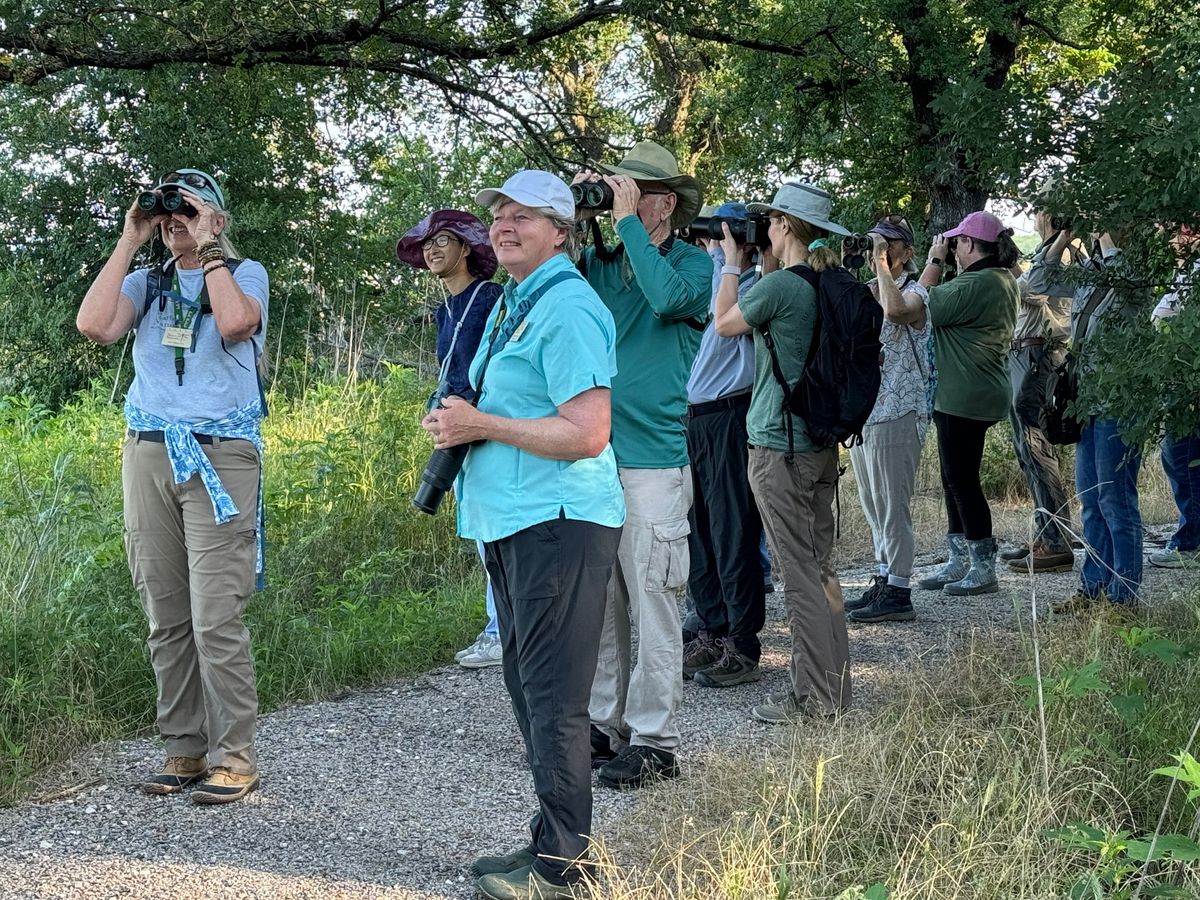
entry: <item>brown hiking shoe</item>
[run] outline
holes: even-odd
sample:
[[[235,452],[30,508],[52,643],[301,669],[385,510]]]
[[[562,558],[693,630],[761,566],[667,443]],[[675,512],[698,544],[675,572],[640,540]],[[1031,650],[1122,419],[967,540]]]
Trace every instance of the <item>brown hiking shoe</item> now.
[[[160,772],[149,777],[141,783],[142,790],[149,794],[166,795],[178,793],[206,776],[209,770],[206,757],[195,758],[178,756],[168,757]]]
[[[1051,608],[1054,615],[1071,615],[1090,610],[1104,603],[1106,598],[1102,595],[1092,595],[1078,589],[1074,594],[1053,603]]]
[[[1016,572],[1029,572],[1031,568],[1034,574],[1069,571],[1073,569],[1075,561],[1074,555],[1069,548],[1061,551],[1050,549],[1040,542],[1035,542],[1030,553],[1019,559],[1012,559],[1008,561],[1008,566]]]
[[[707,632],[701,631],[696,640],[689,643],[684,649],[682,671],[684,679],[691,679],[697,672],[714,665],[719,662],[724,654],[724,648],[720,639],[714,637]]]
[[[204,805],[231,803],[241,799],[258,786],[259,780],[257,773],[247,774],[235,773],[225,767],[215,767],[210,777],[191,794],[193,802]]]

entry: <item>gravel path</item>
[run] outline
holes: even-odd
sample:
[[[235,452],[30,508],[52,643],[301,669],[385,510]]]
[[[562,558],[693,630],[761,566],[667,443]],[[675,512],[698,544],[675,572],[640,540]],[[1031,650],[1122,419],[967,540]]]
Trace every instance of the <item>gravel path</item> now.
[[[161,761],[161,746],[146,738],[95,748],[78,761],[74,780],[91,785],[59,799],[0,812],[0,898],[323,898],[461,898],[475,895],[465,869],[481,853],[506,852],[522,841],[533,802],[532,788],[499,670],[468,672],[452,666],[382,688],[262,716],[258,727],[263,786],[241,804],[201,809],[183,797],[149,797],[136,790],[137,779]],[[951,601],[937,593],[913,592],[920,618],[916,623],[852,627],[851,644],[857,705],[870,706],[882,697],[887,672],[916,658],[937,659],[973,630],[1013,627],[1016,608],[1028,609],[1029,580],[1007,573],[1001,595]],[[689,757],[729,745],[777,740],[784,731],[749,719],[749,706],[786,685],[788,639],[778,592],[771,600],[764,639],[763,682],[721,691],[686,683],[680,717],[686,778]],[[596,831],[602,835],[637,803],[637,797],[596,788]],[[1147,567],[1146,592],[1160,595],[1196,577]],[[1039,597],[1052,598],[1072,591],[1076,574],[1039,576]],[[848,597],[866,585],[870,573],[859,567],[841,576]]]

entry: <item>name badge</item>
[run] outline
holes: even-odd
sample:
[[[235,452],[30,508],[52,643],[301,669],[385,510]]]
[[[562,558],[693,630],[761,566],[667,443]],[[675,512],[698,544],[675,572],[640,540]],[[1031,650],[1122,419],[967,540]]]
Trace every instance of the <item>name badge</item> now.
[[[521,322],[519,326],[514,331],[510,339],[513,341],[519,341],[524,333],[528,325],[528,320],[526,320]]]
[[[192,345],[193,335],[192,329],[173,326],[169,326],[164,329],[162,340],[162,345],[170,347],[177,348],[190,349]]]

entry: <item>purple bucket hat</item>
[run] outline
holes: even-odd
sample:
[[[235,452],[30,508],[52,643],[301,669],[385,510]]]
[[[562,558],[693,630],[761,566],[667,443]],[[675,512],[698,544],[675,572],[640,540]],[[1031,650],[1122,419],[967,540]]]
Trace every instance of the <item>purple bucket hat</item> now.
[[[491,279],[497,270],[497,260],[488,235],[488,228],[480,219],[468,212],[452,209],[442,209],[429,214],[403,236],[397,243],[396,254],[401,261],[417,268],[427,269],[421,245],[427,239],[440,231],[448,231],[463,241],[471,250],[467,260],[468,271],[479,278]]]

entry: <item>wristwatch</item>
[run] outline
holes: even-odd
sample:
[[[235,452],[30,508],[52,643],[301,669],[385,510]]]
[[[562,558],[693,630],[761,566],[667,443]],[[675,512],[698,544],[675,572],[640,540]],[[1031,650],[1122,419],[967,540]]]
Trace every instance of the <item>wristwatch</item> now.
[[[942,259],[936,257],[932,257],[927,260],[927,265],[932,265],[941,268],[945,265]]]

